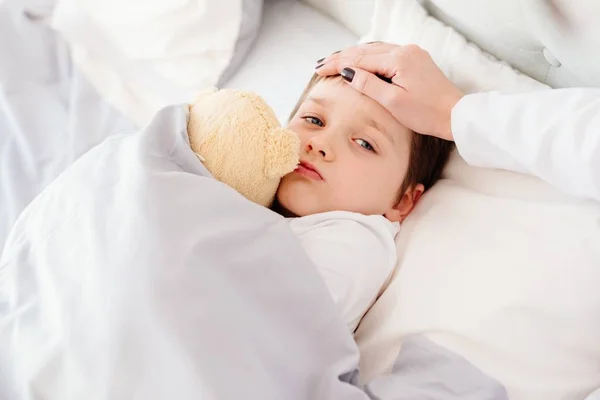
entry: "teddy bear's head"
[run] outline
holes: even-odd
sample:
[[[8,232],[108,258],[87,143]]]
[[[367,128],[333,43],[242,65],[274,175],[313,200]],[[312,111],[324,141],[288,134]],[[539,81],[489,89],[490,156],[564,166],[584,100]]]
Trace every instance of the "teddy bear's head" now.
[[[281,127],[274,112],[261,97],[251,92],[228,89],[219,90],[211,89],[203,92],[190,107],[188,126],[188,133],[192,150],[198,155],[206,167],[216,179],[228,185],[253,202],[266,206],[271,206],[282,177],[295,169],[298,163],[299,141],[298,137],[294,132]]]

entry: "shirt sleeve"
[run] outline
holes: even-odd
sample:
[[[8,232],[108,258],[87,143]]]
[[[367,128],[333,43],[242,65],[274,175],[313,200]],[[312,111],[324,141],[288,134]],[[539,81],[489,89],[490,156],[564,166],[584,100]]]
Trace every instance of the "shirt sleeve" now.
[[[353,331],[357,326],[363,316],[376,299],[383,286],[389,277],[396,263],[396,255],[393,230],[386,226],[389,222],[376,223],[346,219],[335,219],[316,223],[302,229],[297,229],[298,237],[305,251],[318,270],[325,282],[348,327]]]
[[[452,129],[458,150],[467,163],[475,166],[505,169],[534,175],[554,186],[574,196],[600,200],[600,89],[580,89],[570,88],[514,94],[502,94],[498,92],[490,92],[467,95],[457,103],[452,112]]]

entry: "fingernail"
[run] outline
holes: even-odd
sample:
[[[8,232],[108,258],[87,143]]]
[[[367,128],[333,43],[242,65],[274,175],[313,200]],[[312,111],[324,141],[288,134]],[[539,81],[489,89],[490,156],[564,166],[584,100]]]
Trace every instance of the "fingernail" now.
[[[317,69],[321,68],[324,64],[320,64],[316,66],[315,69]]]
[[[352,82],[353,78],[354,78],[355,72],[353,69],[347,67],[343,69],[342,68],[341,74],[342,78],[346,80],[348,82]]]
[[[322,58],[316,61],[318,62],[315,63],[319,64],[326,58]]]
[[[332,55],[335,54],[340,53],[341,50],[340,50],[333,52]]]

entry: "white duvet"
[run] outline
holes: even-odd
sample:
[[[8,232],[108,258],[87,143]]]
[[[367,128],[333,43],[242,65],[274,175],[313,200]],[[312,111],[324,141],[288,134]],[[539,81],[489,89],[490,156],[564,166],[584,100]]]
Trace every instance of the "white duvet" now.
[[[114,136],[79,159],[42,192],[21,215],[10,234],[0,261],[0,400],[44,400],[219,399],[288,399],[291,392],[299,399],[314,398],[309,392],[342,396],[350,386],[339,378],[356,369],[357,350],[318,274],[283,217],[248,200],[210,176],[190,148],[187,139],[187,105],[164,108],[147,128],[139,133]],[[355,395],[365,396],[355,388]]]

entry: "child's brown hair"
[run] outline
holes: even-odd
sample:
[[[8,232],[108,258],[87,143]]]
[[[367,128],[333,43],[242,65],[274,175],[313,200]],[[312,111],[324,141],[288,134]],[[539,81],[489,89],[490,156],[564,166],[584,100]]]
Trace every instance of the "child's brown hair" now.
[[[408,188],[413,188],[420,183],[427,190],[439,179],[446,163],[453,148],[453,143],[439,138],[413,133],[411,140],[411,144],[409,156],[409,164],[406,176],[400,188],[399,195],[400,200]],[[331,78],[322,76],[314,73],[290,115],[289,120],[293,118],[313,87],[320,81]]]

